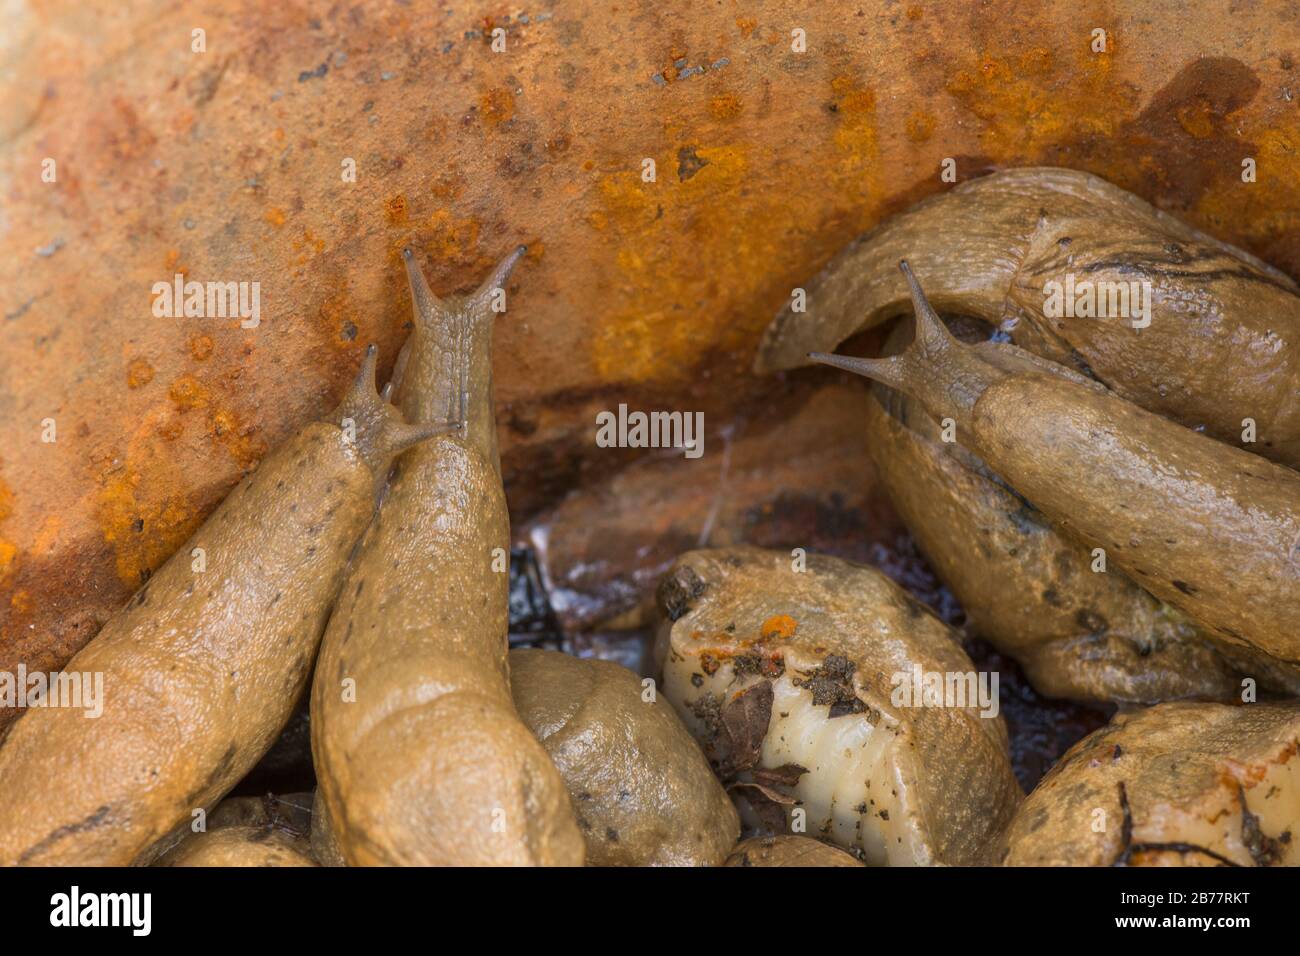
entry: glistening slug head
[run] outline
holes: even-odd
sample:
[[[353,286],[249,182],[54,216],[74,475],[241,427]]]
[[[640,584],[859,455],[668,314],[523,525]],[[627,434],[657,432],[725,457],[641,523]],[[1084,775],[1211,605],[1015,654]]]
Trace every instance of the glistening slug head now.
[[[519,245],[497,264],[477,290],[467,295],[441,298],[432,292],[411,248],[402,250],[414,307],[415,329],[406,347],[395,400],[412,421],[460,421],[466,424],[466,437],[491,432],[491,336],[498,290],[502,291],[513,269],[527,249]]]
[[[376,390],[375,377],[378,347],[373,343],[368,346],[358,375],[338,406],[332,421],[343,429],[346,436],[354,439],[358,452],[372,469],[378,471],[391,459],[405,449],[436,435],[456,431],[459,423],[442,423],[408,424],[397,410],[382,399]]]
[[[953,337],[929,302],[905,259],[898,266],[908,282],[916,318],[914,340],[902,354],[885,358],[870,359],[815,353],[807,354],[811,360],[870,378],[914,397],[938,420],[951,416],[960,426],[966,423],[977,399],[987,387],[1009,374],[984,361],[977,352]]]

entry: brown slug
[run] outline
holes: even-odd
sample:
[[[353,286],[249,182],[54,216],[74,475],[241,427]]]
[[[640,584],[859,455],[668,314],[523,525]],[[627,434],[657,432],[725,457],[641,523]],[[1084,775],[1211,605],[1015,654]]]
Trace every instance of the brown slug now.
[[[879,359],[859,359],[813,353],[809,358],[875,379],[915,397],[934,420],[952,419],[956,439],[1065,533],[1091,548],[1103,548],[1107,559],[1147,591],[1177,608],[1230,643],[1253,647],[1292,666],[1300,662],[1300,474],[1172,423],[1095,385],[1085,385],[1044,369],[1043,361],[1006,345],[992,353],[961,344],[948,332],[904,261],[899,264],[910,286],[916,314],[916,336],[903,354]]]
[[[755,363],[760,372],[803,366],[809,351],[830,351],[855,332],[907,311],[908,294],[893,265],[905,256],[928,281],[931,300],[939,311],[976,317],[1009,330],[1016,345],[1095,378],[1141,407],[1278,462],[1300,468],[1300,289],[1293,280],[1255,257],[1192,228],[1092,174],[1057,168],[1012,169],[973,180],[919,203],[848,245],[810,282],[800,312],[792,301],[768,328]],[[1110,311],[1122,311],[1119,295],[1135,291],[1147,308],[1139,318],[1083,316],[1083,289]],[[1072,289],[1079,293],[1079,308],[1052,308]],[[1247,430],[1253,431],[1254,443],[1242,445]]]
[[[281,796],[226,798],[206,818],[204,831],[183,834],[176,844],[159,857],[154,865],[188,867],[207,866],[230,867],[310,867],[320,865],[313,857],[309,839],[311,808],[311,793],[301,793]]]
[[[360,544],[323,641],[311,698],[313,751],[324,815],[343,857],[349,865],[582,865],[584,846],[562,777],[514,709],[507,661],[509,521],[501,478],[492,396],[491,359],[493,304],[524,249],[520,246],[498,265],[475,293],[441,300],[433,294],[408,249],[404,254],[415,311],[415,327],[399,361],[396,403],[413,422],[461,421],[461,428],[400,459],[377,516]]]
[[[1022,797],[1010,763],[1006,728],[999,714],[998,685],[991,674],[978,674],[955,633],[881,572],[827,556],[738,547],[687,552],[677,560],[659,585],[658,601],[667,620],[659,636],[658,656],[663,663],[663,691],[736,797],[744,801],[747,821],[776,835],[815,835],[851,852],[871,865],[970,864],[982,858]]]
[[[1121,715],[1071,748],[1040,782],[1016,812],[990,859],[993,863],[1030,866],[1300,866],[1300,702],[1234,705],[1176,701]]]
[[[188,838],[159,860],[156,865],[175,867],[315,867],[320,866],[310,854],[310,842],[305,838],[292,836],[282,831],[246,826],[232,826],[205,832]]]
[[[1287,668],[1247,649],[1224,647],[1175,609],[1147,593],[1114,568],[1097,574],[1089,548],[1060,534],[1043,515],[961,445],[945,440],[942,427],[909,396],[874,382],[866,416],[866,442],[880,482],[924,554],[965,610],[971,628],[1022,665],[1036,690],[1051,697],[1101,701],[1150,702],[1192,697],[1239,700],[1245,675],[1273,689],[1300,694],[1300,669]],[[976,323],[959,320],[949,325],[957,336],[987,354],[990,349]],[[884,354],[893,354],[911,334],[910,323],[901,323],[885,343]],[[1058,365],[1056,373],[1080,381]]]
[[[153,846],[217,801],[249,771],[285,726],[308,679],[318,643],[351,552],[373,513],[376,481],[398,452],[447,429],[438,423],[408,425],[374,390],[375,347],[370,346],[358,378],[330,420],[311,424],[270,454],[227,497],[198,530],[66,666],[65,672],[103,675],[104,702],[97,719],[70,707],[34,707],[17,720],[0,750],[0,865],[121,865],[146,861]]]
[[[671,706],[629,669],[611,661],[582,659],[552,650],[518,649],[509,653],[513,698],[521,718],[543,744],[567,785],[587,847],[586,860],[588,866],[714,866],[720,864],[738,840],[740,828],[738,813],[696,743]]]
[[[722,865],[729,867],[864,867],[863,863],[847,852],[829,844],[809,837],[790,835],[753,837],[738,844]]]

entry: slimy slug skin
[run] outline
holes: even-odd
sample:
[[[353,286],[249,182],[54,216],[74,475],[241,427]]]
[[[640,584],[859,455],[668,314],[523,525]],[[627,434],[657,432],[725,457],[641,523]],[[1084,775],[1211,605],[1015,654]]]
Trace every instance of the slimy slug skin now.
[[[224,799],[206,819],[204,832],[193,833],[188,830],[152,865],[189,867],[202,866],[237,867],[311,867],[320,865],[313,857],[309,837],[311,822],[311,793],[299,793],[282,796],[242,797]]]
[[[812,838],[792,835],[779,836],[754,837],[741,842],[727,858],[723,865],[729,867],[863,867],[863,863],[846,851]]]
[[[312,713],[313,752],[325,814],[343,857],[349,865],[582,865],[584,846],[562,777],[513,707],[507,662],[509,525],[498,456],[491,381],[492,322],[509,273],[525,250],[520,246],[498,265],[480,288],[469,296],[440,299],[433,294],[409,251],[405,255],[415,311],[415,327],[400,359],[395,402],[413,422],[461,421],[462,427],[400,461],[378,514],[359,547],[325,636],[313,686]]]
[[[232,826],[197,834],[185,840],[155,865],[177,867],[315,867],[320,865],[311,857],[309,841],[302,837],[295,837],[278,830],[245,826]]]
[[[1070,749],[1039,783],[1013,818],[990,861],[995,863],[1030,866],[1300,866],[1300,757],[1300,702],[1233,705],[1176,701],[1118,716]]]
[[[976,317],[1009,330],[1017,345],[1104,383],[1119,396],[1164,417],[1280,463],[1300,468],[1300,290],[1289,277],[1245,252],[1194,229],[1094,175],[1065,169],[1028,167],[977,178],[915,205],[844,248],[808,286],[804,312],[787,305],[768,329],[755,362],[759,372],[804,366],[808,351],[829,352],[855,332],[908,311],[908,289],[894,268],[905,257],[926,280],[930,299],[938,311]],[[1149,293],[1149,315],[1099,318],[1077,314],[1050,315],[1048,290],[1065,287],[1087,281],[1106,300],[1119,283],[1140,283]],[[1243,445],[1244,420],[1254,421],[1255,442]]]
[[[659,603],[669,621],[659,636],[664,692],[722,776],[761,824],[781,835],[806,835],[828,840],[873,865],[971,864],[985,854],[1022,797],[1010,765],[1006,729],[997,712],[996,690],[982,703],[974,686],[980,679],[954,632],[878,571],[819,555],[732,548],[690,552],[678,559],[660,584]],[[960,699],[913,697],[909,688],[918,677],[928,684],[936,674],[942,683],[969,679],[970,694]]]
[[[147,860],[150,849],[175,829],[186,826],[195,810],[211,807],[255,765],[286,724],[303,689],[349,555],[373,513],[374,485],[396,453],[442,429],[429,425],[408,425],[374,391],[375,350],[370,346],[360,375],[331,420],[313,423],[270,454],[226,498],[201,527],[66,666],[68,672],[103,675],[103,714],[90,720],[82,710],[63,707],[32,707],[16,722],[0,750],[0,865],[123,865]]]
[[[932,566],[961,604],[974,631],[1020,662],[1036,690],[1051,697],[1098,701],[1151,702],[1194,697],[1225,700],[1240,699],[1243,675],[1289,693],[1300,693],[1300,670],[1286,677],[1260,655],[1237,670],[1211,638],[1178,611],[1139,588],[1115,567],[1098,574],[1090,549],[1060,534],[1048,520],[961,445],[943,439],[943,430],[913,398],[875,382],[867,407],[866,438],[878,479]],[[981,330],[960,321],[953,329],[963,340],[988,354]],[[885,354],[893,354],[913,335],[909,323],[902,323],[885,344]],[[1065,368],[1054,367],[1064,378],[1075,380]],[[1251,654],[1244,647],[1232,657]]]
[[[586,861],[589,866],[719,866],[735,845],[741,828],[737,811],[693,738],[668,702],[629,669],[610,661],[587,660],[550,650],[519,649],[510,651],[511,686],[518,713],[547,750],[566,783],[587,846]]]
[[[347,865],[324,806],[322,794],[318,786],[313,797],[310,830],[310,842],[312,855],[323,867],[341,867]]]
[[[953,419],[956,439],[1061,530],[1090,549],[1103,548],[1109,566],[1119,567],[1140,587],[1178,609],[1224,642],[1255,649],[1291,667],[1300,663],[1300,473],[1174,424],[1098,387],[1085,386],[1051,373],[997,363],[951,337],[904,262],[918,318],[914,342],[904,354],[878,359],[860,359],[814,354],[816,360],[867,376],[913,396],[934,420]]]

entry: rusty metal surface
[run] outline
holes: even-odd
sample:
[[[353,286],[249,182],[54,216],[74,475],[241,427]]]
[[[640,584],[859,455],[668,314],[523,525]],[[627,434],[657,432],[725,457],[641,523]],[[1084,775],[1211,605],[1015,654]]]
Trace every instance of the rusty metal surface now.
[[[1063,164],[1097,173],[1294,274],[1300,271],[1297,93],[1300,14],[1294,5],[1215,2],[1011,3],[570,2],[529,4],[388,2],[194,3],[48,0],[11,5],[0,47],[0,667],[52,667],[68,657],[268,449],[333,403],[371,339],[391,364],[409,314],[398,249],[415,244],[437,290],[469,286],[514,242],[530,244],[497,334],[496,383],[508,493],[519,518],[634,457],[594,446],[593,414],[618,403],[705,411],[719,421],[762,402],[770,387],[747,371],[759,333],[788,295],[847,241],[888,213],[940,188],[940,161],[955,157],[960,178],[1019,164]],[[154,318],[150,288],[179,272],[196,281],[260,281],[263,321],[253,330],[231,320]],[[1090,52],[1092,27],[1108,30],[1108,52]],[[1243,158],[1258,161],[1258,183],[1241,183]],[[807,30],[808,53],[791,51],[792,28]],[[191,52],[193,28],[206,29],[207,52]],[[41,180],[42,159],[57,160],[57,182]],[[718,464],[711,454],[695,463],[707,482]],[[506,52],[491,51],[491,30],[505,30]],[[356,160],[357,182],[342,182],[341,163]],[[642,181],[642,159],[656,160],[656,182]],[[44,420],[54,419],[57,441],[41,442]]]

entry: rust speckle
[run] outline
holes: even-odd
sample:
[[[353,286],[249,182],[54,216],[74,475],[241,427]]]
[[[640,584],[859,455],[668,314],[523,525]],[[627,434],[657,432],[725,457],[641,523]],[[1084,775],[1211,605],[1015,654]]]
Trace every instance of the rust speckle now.
[[[0,581],[7,577],[11,570],[16,556],[16,548],[14,544],[9,541],[4,539],[0,539]]]
[[[261,440],[253,437],[254,429],[243,424],[235,413],[229,409],[223,408],[212,412],[210,419],[211,435],[225,447],[243,471],[247,471],[265,455],[267,450],[265,443]]]
[[[724,93],[712,97],[709,102],[709,111],[714,118],[721,120],[729,120],[739,116],[742,111],[742,103],[738,96],[732,93]]]
[[[127,384],[129,389],[137,389],[149,383],[153,379],[155,372],[151,364],[143,358],[136,358],[129,363],[127,371]]]
[[[405,195],[398,193],[385,200],[384,207],[385,218],[389,225],[400,225],[408,222],[408,205]]]
[[[187,276],[189,271],[187,266],[181,263],[181,254],[179,250],[175,249],[169,249],[165,255],[164,264],[165,271],[169,276],[179,272],[183,276]]]
[[[208,404],[209,398],[208,389],[195,377],[187,374],[179,377],[172,384],[169,390],[169,398],[182,410],[202,407]]]
[[[206,334],[200,333],[192,336],[189,341],[189,348],[191,356],[197,361],[204,361],[212,355],[214,348],[214,343],[212,338]]]
[[[933,134],[935,126],[935,117],[926,111],[916,110],[909,114],[905,125],[908,138],[913,142],[920,143],[928,141]]]
[[[105,541],[112,548],[119,580],[130,589],[136,588],[185,541],[201,521],[185,493],[174,490],[182,486],[180,472],[174,460],[159,450],[140,447],[134,452],[139,461],[102,477],[96,503],[97,518]]]
[[[285,212],[277,207],[271,207],[264,215],[264,220],[275,228],[279,228],[284,225],[286,218]]]
[[[764,621],[760,629],[761,636],[765,639],[788,639],[794,636],[797,629],[797,623],[791,616],[782,614],[773,616]]]
[[[515,108],[514,98],[510,91],[503,88],[497,87],[489,90],[480,97],[479,104],[479,111],[485,123],[491,128],[495,128],[508,121],[513,117]]]

